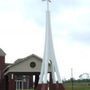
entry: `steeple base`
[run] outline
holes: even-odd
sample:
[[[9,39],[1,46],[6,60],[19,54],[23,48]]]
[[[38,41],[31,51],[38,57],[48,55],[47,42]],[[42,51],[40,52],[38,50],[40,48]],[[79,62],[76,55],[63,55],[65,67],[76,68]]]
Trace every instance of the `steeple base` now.
[[[64,86],[62,85],[64,84],[59,84],[55,83],[57,84],[50,84],[49,86],[49,90],[65,90]]]
[[[48,90],[48,84],[38,84],[36,90]]]
[[[37,88],[35,89],[38,90],[65,90],[64,86],[62,85],[64,84],[50,84],[48,87],[48,84],[38,84]]]

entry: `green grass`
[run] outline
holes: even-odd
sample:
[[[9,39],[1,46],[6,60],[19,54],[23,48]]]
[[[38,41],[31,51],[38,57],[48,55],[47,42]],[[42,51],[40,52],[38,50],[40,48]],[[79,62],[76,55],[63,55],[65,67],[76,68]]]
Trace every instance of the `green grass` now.
[[[73,90],[90,90],[90,87],[85,87],[82,86],[78,87],[73,87]],[[65,90],[72,90],[72,87],[65,87]]]
[[[73,85],[73,89],[72,89],[72,85],[70,84],[65,84],[64,87],[65,85],[65,90],[86,90],[90,90],[90,85],[78,83],[77,83]]]
[[[64,83],[65,90],[86,90],[90,90],[90,82],[89,85],[86,83],[74,83],[73,85],[73,89],[72,88],[72,84],[70,83]],[[35,90],[33,89],[23,89],[26,90]]]

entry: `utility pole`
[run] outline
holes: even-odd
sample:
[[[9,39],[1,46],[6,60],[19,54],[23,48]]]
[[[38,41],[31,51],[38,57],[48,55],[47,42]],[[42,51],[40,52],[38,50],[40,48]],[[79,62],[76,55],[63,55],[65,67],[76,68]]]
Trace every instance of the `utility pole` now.
[[[71,68],[71,78],[72,90],[73,90],[73,84],[74,86],[73,77],[73,68]]]

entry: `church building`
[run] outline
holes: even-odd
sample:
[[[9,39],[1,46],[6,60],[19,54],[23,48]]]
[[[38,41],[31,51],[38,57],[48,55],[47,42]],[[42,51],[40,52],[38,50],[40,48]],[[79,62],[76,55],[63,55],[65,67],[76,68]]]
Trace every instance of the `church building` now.
[[[38,57],[38,56],[33,54],[24,58],[16,60],[13,64],[5,63],[5,55],[6,55],[4,51],[1,49],[0,50],[0,90],[30,90],[31,88],[35,89],[37,87],[40,73],[41,69],[42,62],[42,58]],[[49,83],[53,82],[52,81],[51,74],[51,68],[49,63],[48,73],[50,77],[49,80],[50,78]]]

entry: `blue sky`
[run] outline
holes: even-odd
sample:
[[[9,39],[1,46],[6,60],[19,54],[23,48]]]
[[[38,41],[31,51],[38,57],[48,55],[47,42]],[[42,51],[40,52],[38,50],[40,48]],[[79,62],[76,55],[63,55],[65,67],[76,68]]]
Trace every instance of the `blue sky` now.
[[[79,75],[85,72],[90,73],[89,69],[90,67],[90,21],[90,0],[52,0],[52,2],[50,6],[51,14],[51,22],[53,37],[54,46],[57,60],[60,72],[61,77],[64,78],[70,78],[71,74],[70,72],[72,67],[73,69],[74,77],[77,78],[78,78]],[[42,2],[41,0],[0,0],[0,48],[2,48],[6,53],[6,62],[14,62],[16,59],[25,57],[33,53],[40,56],[41,58],[43,55],[44,44],[45,20],[46,2]]]

